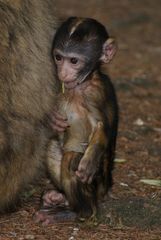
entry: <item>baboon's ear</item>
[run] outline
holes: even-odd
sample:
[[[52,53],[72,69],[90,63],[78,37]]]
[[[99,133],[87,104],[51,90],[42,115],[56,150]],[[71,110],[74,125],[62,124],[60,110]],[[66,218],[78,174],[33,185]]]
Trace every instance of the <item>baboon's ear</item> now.
[[[100,59],[102,63],[109,63],[113,58],[113,57],[115,54],[117,50],[117,46],[115,40],[112,38],[108,38],[104,44],[103,43],[103,48],[102,55]]]

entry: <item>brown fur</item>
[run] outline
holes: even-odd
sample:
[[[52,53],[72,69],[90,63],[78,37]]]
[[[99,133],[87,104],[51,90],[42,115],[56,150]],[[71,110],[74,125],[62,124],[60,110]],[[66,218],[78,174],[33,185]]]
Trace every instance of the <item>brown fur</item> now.
[[[53,65],[50,58],[51,44],[56,26],[56,22],[54,14],[54,0],[4,0],[0,0],[0,89],[0,212],[7,208],[13,203],[24,186],[36,176],[42,163],[45,158],[46,146],[50,135],[46,124],[44,124],[45,117],[53,105],[53,100],[54,82],[55,78],[53,72]]]

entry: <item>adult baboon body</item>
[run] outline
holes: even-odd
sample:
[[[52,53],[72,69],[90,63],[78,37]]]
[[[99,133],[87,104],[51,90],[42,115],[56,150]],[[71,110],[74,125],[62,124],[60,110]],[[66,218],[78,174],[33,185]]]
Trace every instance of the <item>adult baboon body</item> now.
[[[46,147],[50,133],[46,124],[44,124],[46,115],[53,106],[53,102],[54,80],[53,67],[50,57],[51,47],[54,31],[56,27],[56,22],[54,14],[54,0],[0,0],[0,211],[7,209],[14,203],[19,193],[26,184],[36,176],[45,158]]]

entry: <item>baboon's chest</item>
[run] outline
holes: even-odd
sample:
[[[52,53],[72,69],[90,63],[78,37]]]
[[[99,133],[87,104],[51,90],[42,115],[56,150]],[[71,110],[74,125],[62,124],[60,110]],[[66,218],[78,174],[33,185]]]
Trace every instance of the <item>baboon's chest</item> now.
[[[84,152],[85,149],[88,143],[90,132],[91,134],[91,126],[89,116],[88,106],[83,98],[78,96],[73,96],[73,98],[65,99],[65,95],[61,101],[62,101],[62,105],[61,112],[60,112],[63,116],[67,118],[68,123],[70,127],[66,129],[64,136],[64,145],[65,149],[80,152]]]

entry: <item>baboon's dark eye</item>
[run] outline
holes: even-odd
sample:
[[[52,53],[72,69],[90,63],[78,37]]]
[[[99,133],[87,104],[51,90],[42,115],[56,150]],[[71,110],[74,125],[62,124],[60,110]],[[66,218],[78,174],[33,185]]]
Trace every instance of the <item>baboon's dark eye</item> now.
[[[70,60],[72,64],[77,64],[78,60],[77,58],[71,58]]]
[[[55,57],[56,61],[61,61],[62,60],[62,56],[60,54],[56,54]]]

